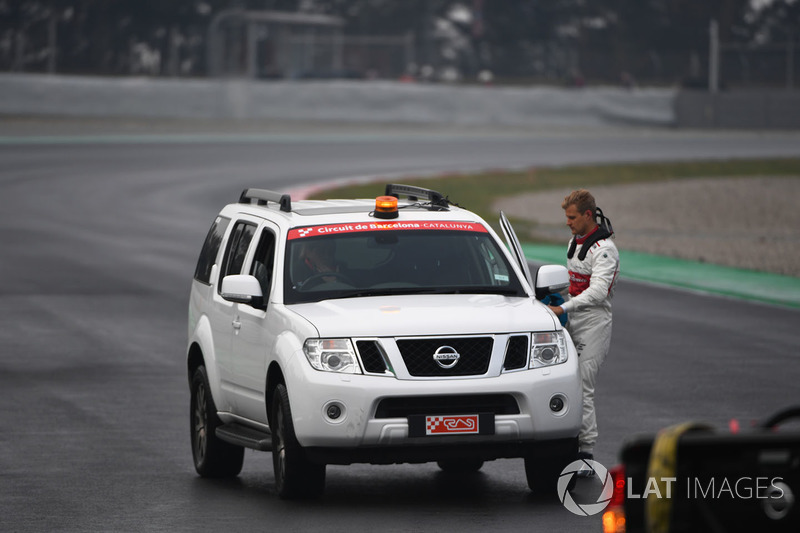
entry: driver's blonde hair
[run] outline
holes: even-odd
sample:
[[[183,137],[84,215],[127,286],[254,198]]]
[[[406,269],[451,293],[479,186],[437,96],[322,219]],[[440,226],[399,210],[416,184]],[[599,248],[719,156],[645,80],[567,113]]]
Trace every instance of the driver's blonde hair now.
[[[562,209],[566,210],[571,205],[575,205],[578,211],[582,214],[589,210],[594,218],[596,214],[596,204],[594,196],[587,189],[579,189],[573,191],[565,197],[561,205]]]

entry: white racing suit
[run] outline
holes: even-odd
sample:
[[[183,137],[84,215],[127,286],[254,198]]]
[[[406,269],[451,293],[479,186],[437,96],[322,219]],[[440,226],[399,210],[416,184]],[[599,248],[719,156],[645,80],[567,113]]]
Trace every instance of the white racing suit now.
[[[602,239],[591,245],[583,261],[578,258],[584,242],[591,234],[578,238],[574,255],[567,262],[570,278],[569,293],[562,306],[569,314],[568,330],[576,347],[579,357],[582,376],[583,400],[583,411],[582,426],[579,436],[580,451],[592,453],[598,434],[594,404],[594,397],[596,377],[609,349],[612,329],[612,314],[611,303],[619,271],[619,253],[611,238]]]

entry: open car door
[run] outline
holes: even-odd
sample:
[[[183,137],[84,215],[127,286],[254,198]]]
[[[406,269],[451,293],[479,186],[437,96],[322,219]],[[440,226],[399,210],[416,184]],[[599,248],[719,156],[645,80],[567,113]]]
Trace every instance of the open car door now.
[[[518,265],[524,274],[528,282],[531,289],[535,291],[535,287],[529,267],[520,243],[510,223],[504,213],[501,210],[500,217],[500,222],[501,228],[507,243]]]

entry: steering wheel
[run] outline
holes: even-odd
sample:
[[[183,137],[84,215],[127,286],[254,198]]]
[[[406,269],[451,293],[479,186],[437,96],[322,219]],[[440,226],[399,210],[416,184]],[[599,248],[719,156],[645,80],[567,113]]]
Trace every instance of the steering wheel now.
[[[301,288],[304,289],[310,288],[320,284],[328,277],[335,277],[340,281],[351,285],[355,285],[347,275],[337,271],[330,271],[328,272],[319,272],[312,275],[302,282]]]

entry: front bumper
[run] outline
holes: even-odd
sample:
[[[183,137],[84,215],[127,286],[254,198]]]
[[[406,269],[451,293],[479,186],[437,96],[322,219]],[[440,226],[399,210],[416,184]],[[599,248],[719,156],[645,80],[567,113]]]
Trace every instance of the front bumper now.
[[[400,380],[389,376],[345,375],[313,370],[300,352],[295,357],[286,378],[295,432],[299,443],[310,452],[316,448],[327,453],[339,448],[360,449],[366,455],[382,456],[384,452],[368,451],[373,448],[404,450],[412,460],[416,453],[421,457],[430,457],[430,450],[443,447],[495,449],[494,457],[520,457],[530,443],[575,437],[580,429],[582,410],[582,394],[578,361],[573,352],[566,363],[545,368],[529,369],[505,373],[496,376],[451,379]],[[385,399],[396,406],[406,403],[413,407],[413,413],[427,415],[492,413],[494,421],[494,432],[489,435],[458,435],[409,437],[409,419],[398,411],[379,408],[386,405]],[[564,406],[557,413],[549,405],[554,397],[562,398]],[[334,405],[339,408],[341,415],[333,420],[327,411]],[[407,451],[418,447],[418,452]],[[498,402],[497,397],[507,400]],[[507,407],[513,403],[517,408]]]

